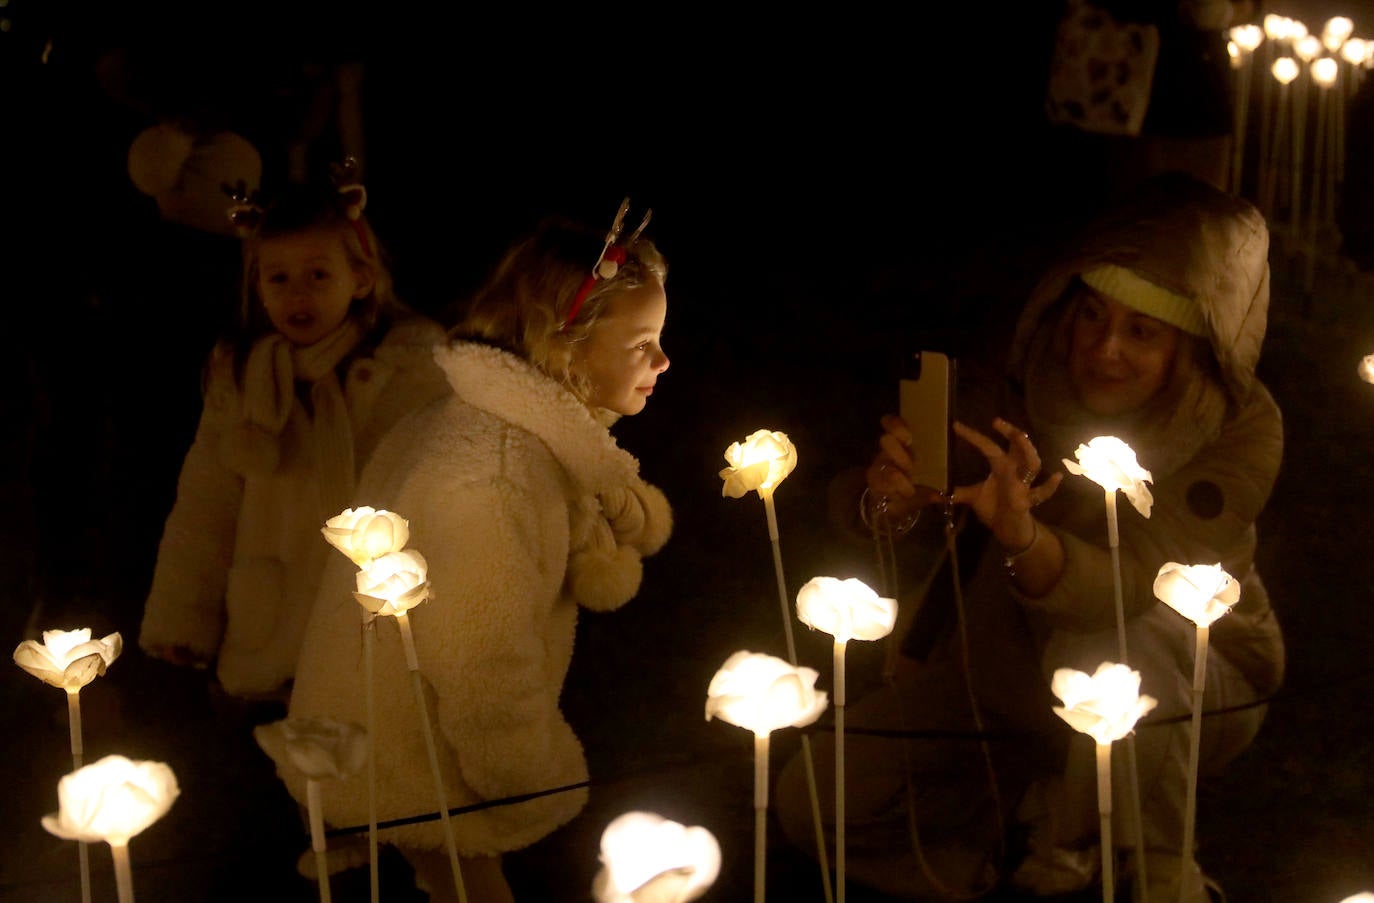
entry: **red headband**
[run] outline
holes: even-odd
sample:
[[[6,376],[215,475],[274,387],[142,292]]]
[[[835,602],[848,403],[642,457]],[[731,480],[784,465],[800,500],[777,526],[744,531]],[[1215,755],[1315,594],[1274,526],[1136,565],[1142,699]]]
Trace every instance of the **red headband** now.
[[[580,285],[560,330],[565,330],[573,321],[596,284],[603,279],[613,279],[628,257],[627,248],[635,243],[650,220],[653,211],[648,209],[640,224],[624,244],[616,244],[623,229],[625,215],[629,208],[630,200],[627,196],[621,203],[611,228],[605,237],[602,251],[589,274]]]

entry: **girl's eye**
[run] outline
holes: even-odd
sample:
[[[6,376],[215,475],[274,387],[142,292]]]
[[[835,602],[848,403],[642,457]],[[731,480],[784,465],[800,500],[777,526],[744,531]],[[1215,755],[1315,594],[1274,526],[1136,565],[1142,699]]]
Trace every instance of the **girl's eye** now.
[[[286,281],[285,275],[280,273],[275,273],[267,275],[266,280],[269,284],[280,284]]]

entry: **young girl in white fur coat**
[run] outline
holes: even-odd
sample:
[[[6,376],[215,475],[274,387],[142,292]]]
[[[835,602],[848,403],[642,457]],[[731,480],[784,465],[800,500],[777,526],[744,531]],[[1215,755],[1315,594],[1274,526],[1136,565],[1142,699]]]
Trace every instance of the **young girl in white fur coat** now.
[[[660,344],[666,309],[664,259],[639,233],[619,239],[549,221],[507,253],[437,357],[454,393],[406,418],[384,439],[360,481],[355,503],[395,512],[409,521],[409,546],[427,559],[431,598],[411,614],[416,654],[431,709],[446,795],[450,808],[584,782],[589,778],[583,748],[559,709],[559,696],[571,660],[577,609],[612,610],[627,602],[639,589],[642,556],[656,552],[670,535],[671,511],[661,492],[638,477],[638,461],[619,447],[607,428],[617,416],[639,414],[669,362]],[[352,562],[335,553],[308,626],[289,716],[366,723],[363,646]],[[379,620],[373,674],[386,702],[376,705],[377,814],[380,821],[432,813],[437,803],[419,710],[405,683],[406,661],[398,629]],[[501,853],[528,846],[573,818],[587,802],[584,788],[458,815],[452,820],[468,900],[511,900],[500,866]],[[440,821],[432,820],[386,830],[380,838],[403,851],[435,901],[455,891]],[[370,811],[366,774],[332,785],[324,801],[326,820],[335,825],[367,825]],[[298,801],[306,799],[305,779],[285,755],[276,757],[279,772]]]
[[[395,298],[377,240],[361,211],[366,197],[359,184],[288,189],[262,208],[245,200],[230,212],[244,239],[243,304],[235,334],[218,343],[207,364],[203,412],[179,477],[175,504],[166,521],[138,641],[148,654],[182,665],[214,665],[222,688],[233,697],[280,700],[289,690],[303,631],[329,551],[319,540],[319,527],[352,498],[357,472],[385,431],[407,412],[449,391],[431,355],[444,336],[439,324],[411,312]]]

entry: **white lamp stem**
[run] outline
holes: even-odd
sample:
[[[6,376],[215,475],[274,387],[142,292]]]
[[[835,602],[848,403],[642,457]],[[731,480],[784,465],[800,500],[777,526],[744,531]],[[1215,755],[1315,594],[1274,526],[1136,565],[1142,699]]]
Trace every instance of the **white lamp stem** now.
[[[327,862],[327,853],[320,795],[320,786],[317,780],[307,779],[307,799],[312,848],[316,862],[320,901],[324,903],[331,903],[330,879]]]
[[[74,770],[79,770],[83,765],[84,754],[79,689],[69,689],[67,693],[69,720],[70,746],[72,755]],[[78,854],[81,885],[82,903],[92,903],[88,844],[78,841]]]
[[[377,831],[377,787],[375,733],[375,697],[374,660],[376,640],[376,620],[369,621],[364,611],[364,624],[365,698],[367,725],[367,751],[369,830],[368,838],[370,869],[370,903],[379,903],[380,898],[379,879],[379,857]]]
[[[1114,853],[1112,839],[1111,743],[1097,743],[1096,748],[1097,777],[1100,826],[1102,873],[1102,890],[1104,903],[1113,903],[1115,894],[1113,869],[1114,863]]]
[[[1205,687],[1207,649],[1209,641],[1209,626],[1197,626],[1192,694],[1192,708],[1189,767],[1187,785],[1185,816],[1180,859],[1182,868],[1187,869],[1191,867],[1194,838],[1197,786],[1200,751],[1200,739],[1202,700]],[[1180,902],[1184,899],[1185,882],[1180,880]]]
[[[134,903],[134,896],[129,856],[127,843],[118,843],[111,841],[110,844],[115,872],[118,897],[119,903]]]
[[[456,847],[456,842],[448,809],[443,781],[439,766],[437,751],[423,690],[423,684],[415,651],[413,636],[407,615],[403,612],[397,615],[396,619],[400,628],[426,743],[447,849],[456,890],[460,903],[468,903]]]
[[[781,553],[775,505],[772,491],[760,489],[759,493],[764,502],[782,618],[789,663],[794,667],[798,667],[798,662],[791,620],[791,614]],[[822,878],[825,903],[834,903],[830,883],[830,870],[819,802],[819,794],[815,778],[814,761],[808,735],[802,734],[803,759],[806,771],[818,860]]]
[[[837,903],[844,903],[846,896],[845,860],[845,758],[844,754],[845,664],[846,642],[836,640],[833,646],[835,745],[835,811],[836,863],[835,892]]]
[[[765,903],[766,851],[766,828],[768,793],[769,759],[770,735],[755,733],[755,788],[754,797],[755,819],[755,865],[754,898],[755,903]]]
[[[1124,609],[1123,584],[1121,573],[1117,508],[1117,490],[1105,490],[1105,497],[1108,535],[1112,565],[1115,615],[1120,663],[1129,667]],[[1137,886],[1146,887],[1145,846],[1138,779],[1137,762],[1133,734],[1126,737],[1129,805],[1135,836]],[[1104,848],[1104,856],[1109,852]]]

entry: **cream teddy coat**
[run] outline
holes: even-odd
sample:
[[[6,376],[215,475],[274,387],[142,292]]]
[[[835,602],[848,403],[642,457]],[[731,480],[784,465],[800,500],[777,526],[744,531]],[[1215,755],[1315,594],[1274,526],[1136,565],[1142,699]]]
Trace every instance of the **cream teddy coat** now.
[[[202,416],[179,475],[175,504],[165,523],[139,636],[140,646],[185,646],[204,660],[217,659],[217,676],[227,693],[248,697],[278,694],[291,679],[308,614],[330,549],[318,533],[325,519],[339,512],[323,510],[318,473],[308,444],[312,418],[298,399],[265,458],[261,440],[243,441],[243,392],[233,373],[231,355],[223,345],[211,356]],[[360,467],[385,432],[407,412],[448,392],[445,380],[433,361],[432,348],[443,341],[443,330],[428,318],[414,317],[394,324],[373,351],[357,353],[347,364],[340,383],[353,440],[352,459]]]
[[[450,808],[577,784],[589,778],[582,746],[559,710],[559,697],[571,659],[578,605],[601,611],[618,608],[638,592],[642,556],[658,551],[670,534],[671,512],[662,493],[639,478],[637,460],[619,448],[605,425],[568,391],[517,356],[483,345],[459,342],[435,352],[456,394],[410,416],[383,441],[360,480],[356,503],[397,513],[409,521],[409,544],[428,561],[431,597],[408,614]],[[353,597],[358,569],[335,551],[305,636],[289,716],[367,724],[363,610]],[[436,793],[400,633],[395,618],[378,618],[373,659],[378,815],[382,821],[436,812]],[[576,816],[587,800],[584,787],[455,816],[457,846],[464,855],[489,855],[528,846]],[[368,824],[366,773],[332,785],[324,796],[325,818],[335,826]],[[438,848],[445,844],[440,821],[434,820],[386,830],[381,839],[403,847]],[[305,780],[282,751],[269,750],[293,796],[306,802]]]

